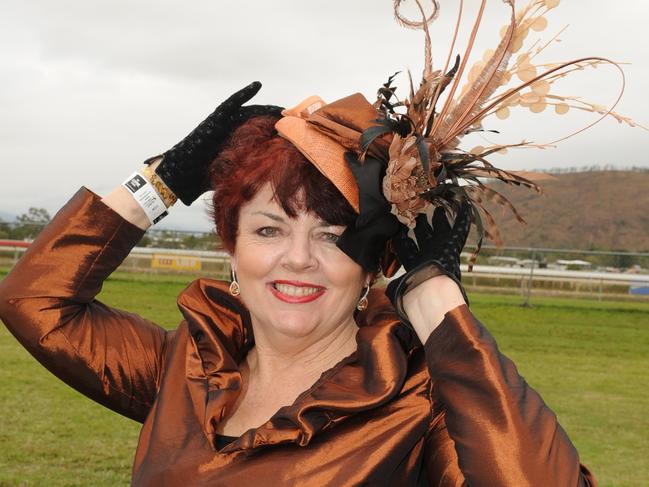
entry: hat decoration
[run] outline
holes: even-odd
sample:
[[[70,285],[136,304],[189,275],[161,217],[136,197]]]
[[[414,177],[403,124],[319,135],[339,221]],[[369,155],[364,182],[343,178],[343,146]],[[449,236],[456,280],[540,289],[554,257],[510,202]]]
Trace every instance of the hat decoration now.
[[[376,125],[363,132],[360,146],[361,156],[371,148],[376,138],[392,134],[382,192],[391,205],[391,210],[401,222],[413,228],[417,214],[430,212],[431,207],[443,206],[451,215],[462,201],[468,202],[478,234],[478,246],[471,260],[471,265],[475,260],[484,236],[502,244],[495,220],[484,203],[492,201],[510,210],[521,223],[524,219],[504,196],[485,184],[484,179],[492,179],[540,191],[540,187],[525,174],[497,168],[486,159],[493,154],[514,147],[546,148],[588,128],[608,115],[633,127],[638,124],[612,111],[622,95],[623,87],[611,110],[576,97],[563,96],[553,92],[554,83],[572,72],[605,64],[613,65],[625,76],[617,63],[600,57],[588,57],[551,65],[535,63],[535,57],[559,37],[543,45],[536,43],[526,51],[520,52],[530,31],[541,31],[547,27],[546,14],[559,4],[559,0],[533,0],[516,12],[514,0],[503,0],[503,4],[510,10],[510,21],[501,29],[501,39],[495,50],[489,50],[468,72],[467,83],[458,91],[460,81],[469,68],[468,63],[487,2],[482,0],[464,53],[455,57],[451,63],[462,15],[463,1],[458,2],[460,11],[451,46],[443,69],[433,71],[429,25],[439,15],[439,2],[432,0],[433,12],[426,17],[421,0],[414,0],[422,16],[421,22],[405,18],[399,11],[403,0],[393,0],[396,20],[405,27],[423,30],[425,35],[425,65],[421,82],[416,89],[409,72],[409,96],[399,101],[393,84],[396,73],[379,89],[375,106],[380,114]],[[557,114],[565,114],[572,108],[598,113],[600,117],[588,126],[559,140],[541,144],[523,141],[518,144],[482,146],[467,150],[460,147],[463,136],[473,132],[486,132],[484,121],[493,115],[501,119],[507,118],[512,107],[525,107],[535,114],[553,106]]]

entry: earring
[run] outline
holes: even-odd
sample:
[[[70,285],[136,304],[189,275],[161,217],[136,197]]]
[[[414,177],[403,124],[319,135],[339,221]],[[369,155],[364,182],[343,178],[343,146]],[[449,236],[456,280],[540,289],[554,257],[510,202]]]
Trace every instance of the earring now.
[[[369,284],[367,287],[366,285],[365,291],[363,295],[360,299],[356,306],[357,310],[361,311],[365,310],[368,306],[368,299],[367,297],[369,293],[370,288]]]
[[[232,282],[231,282],[229,287],[229,291],[232,296],[239,296],[240,294],[240,287],[238,282],[237,280],[236,273],[233,268],[231,271],[232,278]]]

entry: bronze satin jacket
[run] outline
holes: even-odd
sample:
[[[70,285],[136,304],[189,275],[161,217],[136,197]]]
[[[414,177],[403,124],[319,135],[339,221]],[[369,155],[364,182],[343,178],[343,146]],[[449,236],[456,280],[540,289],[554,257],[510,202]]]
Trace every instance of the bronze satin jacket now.
[[[595,480],[580,464],[577,453],[553,413],[519,375],[513,363],[500,353],[492,337],[464,305],[450,311],[422,348],[415,334],[398,321],[382,292],[371,293],[370,308],[358,316],[357,351],[327,371],[291,405],[279,409],[267,423],[249,431],[219,451],[214,445],[216,425],[228,415],[242,385],[238,365],[254,342],[246,308],[227,292],[227,284],[205,278],[192,282],[177,300],[184,319],[176,331],[168,331],[135,314],[111,308],[95,299],[105,279],[116,269],[144,233],[114,212],[89,191],[82,189],[63,207],[0,285],[0,316],[15,336],[42,364],[74,388],[107,407],[143,423],[134,463],[132,483],[138,486],[438,486],[595,486]]]

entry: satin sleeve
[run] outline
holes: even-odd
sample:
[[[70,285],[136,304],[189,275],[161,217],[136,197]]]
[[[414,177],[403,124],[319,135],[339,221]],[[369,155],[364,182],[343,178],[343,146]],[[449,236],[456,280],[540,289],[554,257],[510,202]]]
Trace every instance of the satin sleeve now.
[[[95,299],[105,280],[120,264],[143,235],[142,230],[125,220],[101,201],[100,197],[82,187],[44,229],[9,273],[0,283],[0,318],[23,346],[50,371],[68,384],[94,400],[121,414],[138,421],[145,419],[156,396],[165,348],[172,334],[138,315],[109,307]]]
[[[514,363],[500,352],[493,337],[471,313],[467,306],[463,305],[447,313],[443,321],[431,334],[424,345],[426,359],[432,382],[433,415],[425,441],[424,462],[430,485],[438,487],[462,486],[573,487],[594,487],[597,483],[588,469],[580,464],[578,454],[556,417],[537,392],[520,376]]]

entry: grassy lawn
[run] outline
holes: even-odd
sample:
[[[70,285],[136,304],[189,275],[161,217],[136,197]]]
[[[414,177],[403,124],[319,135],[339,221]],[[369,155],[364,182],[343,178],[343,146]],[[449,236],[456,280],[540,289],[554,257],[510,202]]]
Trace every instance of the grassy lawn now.
[[[647,380],[649,376],[649,303],[621,303],[537,298],[530,309],[520,307],[521,298],[511,296],[472,295],[472,310],[496,336],[502,350],[515,361],[528,382],[537,389],[555,412],[579,450],[583,462],[593,470],[603,486],[641,486],[649,477],[649,417],[646,413],[649,403]],[[0,326],[0,486],[112,486],[129,484],[131,462],[136,447],[139,425],[95,404],[58,381],[25,352],[5,328]],[[174,299],[188,282],[187,276],[158,276],[115,274],[106,284],[101,296],[103,301],[119,308],[134,310],[166,327],[174,327],[180,318]]]

